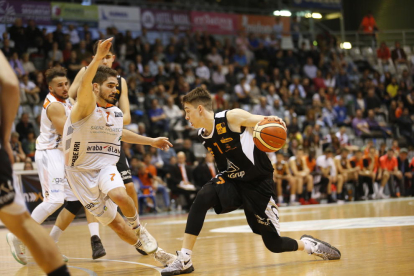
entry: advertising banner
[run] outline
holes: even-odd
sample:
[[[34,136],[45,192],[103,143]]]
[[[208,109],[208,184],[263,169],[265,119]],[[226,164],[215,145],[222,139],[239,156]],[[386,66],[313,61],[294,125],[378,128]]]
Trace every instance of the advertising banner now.
[[[46,2],[20,1],[16,1],[0,1],[0,23],[13,23],[16,18],[22,18],[24,25],[27,21],[32,19],[35,20],[38,25],[51,25],[51,8],[50,3]]]
[[[171,31],[177,26],[179,30],[184,31],[190,29],[191,27],[190,14],[186,11],[174,11],[151,9],[141,9],[141,17],[142,27],[150,31]]]
[[[65,3],[59,2],[51,2],[52,20],[78,21],[87,22],[98,22],[99,20],[98,6],[94,5],[89,6],[85,6],[80,4]]]
[[[315,10],[319,9],[340,10],[342,6],[341,4],[341,0],[293,0],[292,2],[293,6]]]
[[[216,13],[204,12],[192,11],[191,14],[192,31],[206,31],[212,34],[227,35],[236,34],[239,29],[239,15],[222,13]]]
[[[123,31],[127,30],[134,31],[141,31],[141,22],[140,17],[141,13],[139,7],[126,7],[118,6],[98,5],[99,15],[99,28],[104,29],[108,27],[115,27],[119,30]]]
[[[248,33],[252,32],[260,34],[271,34],[273,31],[273,27],[275,23],[275,16],[268,16],[252,15],[248,15],[244,14],[240,16],[240,28]],[[283,29],[284,35],[288,35],[290,31],[290,17],[278,17],[283,25]]]

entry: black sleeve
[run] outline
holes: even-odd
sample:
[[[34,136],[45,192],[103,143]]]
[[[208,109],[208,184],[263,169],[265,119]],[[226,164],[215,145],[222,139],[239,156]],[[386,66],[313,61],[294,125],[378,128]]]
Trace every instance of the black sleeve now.
[[[369,160],[367,159],[363,159],[363,164],[364,168],[368,168],[369,166]]]
[[[354,168],[356,165],[355,161],[350,161],[351,166]]]

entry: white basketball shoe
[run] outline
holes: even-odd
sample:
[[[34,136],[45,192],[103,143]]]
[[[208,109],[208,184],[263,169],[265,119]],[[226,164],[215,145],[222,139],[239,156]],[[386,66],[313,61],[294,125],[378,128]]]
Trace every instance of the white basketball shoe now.
[[[154,255],[154,259],[160,263],[161,263],[163,267],[166,267],[173,263],[177,258],[177,256],[166,252],[163,249],[159,248],[158,249]]]
[[[341,254],[339,250],[328,243],[317,239],[309,235],[303,235],[301,238],[302,241],[310,245],[311,247],[311,252],[310,254],[320,257],[325,260],[337,260],[341,258]]]
[[[136,246],[136,248],[141,250],[148,254],[151,254],[156,252],[158,248],[158,245],[156,240],[148,231],[143,225],[140,225],[139,227],[135,229],[136,236],[138,237],[138,242]]]
[[[163,276],[167,276],[185,274],[190,273],[194,271],[194,268],[190,257],[186,257],[189,258],[186,260],[184,255],[183,255],[181,251],[177,251],[177,257],[175,261],[170,265],[161,271],[161,275]]]
[[[9,232],[6,236],[7,241],[9,245],[11,252],[13,256],[16,261],[23,265],[26,265],[27,263],[26,247],[14,234],[10,233]]]

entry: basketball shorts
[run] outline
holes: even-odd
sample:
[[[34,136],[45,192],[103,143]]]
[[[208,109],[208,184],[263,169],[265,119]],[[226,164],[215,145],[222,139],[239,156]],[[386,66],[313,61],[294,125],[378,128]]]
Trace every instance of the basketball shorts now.
[[[10,162],[9,158],[7,154],[4,150],[0,148],[0,211],[10,214],[15,215],[21,214],[27,211],[26,205],[18,184],[17,178],[12,172],[12,166]]]
[[[108,196],[109,191],[115,188],[121,187],[125,188],[120,174],[115,166],[109,166],[99,170],[90,170],[84,171],[66,167],[66,176],[74,194],[86,209],[96,217],[98,221],[104,225],[107,225],[114,220],[117,212],[117,206]]]
[[[45,203],[46,202],[63,204],[65,200],[68,201],[76,201],[78,200],[73,193],[70,188],[65,177],[64,166],[64,154],[62,150],[56,149],[50,150],[37,150],[35,154],[35,160],[37,165],[39,177],[42,188],[42,192]]]
[[[264,230],[267,231],[276,232],[280,237],[279,211],[275,201],[275,184],[272,177],[262,180],[249,182],[247,183],[233,180],[224,175],[218,174],[215,178],[211,179],[206,185],[213,185],[219,198],[219,204],[214,207],[216,213],[219,214],[227,213],[240,208],[243,207],[248,224],[254,233],[259,234]]]
[[[124,150],[121,149],[120,157],[118,162],[116,165],[117,169],[121,176],[124,184],[127,184],[132,182],[132,176],[126,156]]]

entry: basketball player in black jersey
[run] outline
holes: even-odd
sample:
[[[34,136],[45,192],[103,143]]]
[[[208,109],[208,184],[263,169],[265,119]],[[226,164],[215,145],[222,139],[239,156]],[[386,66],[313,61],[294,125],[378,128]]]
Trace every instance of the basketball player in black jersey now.
[[[202,88],[196,88],[183,97],[183,102],[186,118],[194,128],[199,128],[198,137],[204,146],[214,157],[220,173],[205,184],[196,197],[189,213],[184,236],[182,250],[177,252],[177,259],[160,273],[164,276],[183,274],[194,271],[191,259],[192,250],[202,227],[207,212],[212,206],[217,214],[230,212],[243,206],[247,221],[253,232],[262,236],[266,248],[275,253],[303,250],[309,254],[313,254],[326,260],[339,259],[341,255],[337,249],[327,243],[304,234],[300,241],[280,236],[279,214],[274,191],[273,172],[272,164],[266,154],[255,147],[252,134],[254,126],[266,117],[258,115],[253,115],[246,111],[239,109],[227,110],[214,114],[212,107],[212,98],[208,91]],[[278,117],[274,116],[268,118],[284,125],[286,124]]]
[[[66,276],[70,275],[53,240],[39,224],[33,220],[27,210],[24,199],[13,178],[12,166],[13,160],[13,155],[9,140],[13,123],[19,106],[19,82],[2,51],[0,51],[0,112],[1,116],[0,121],[0,219],[9,230],[29,248],[35,261],[48,276]],[[13,255],[23,253],[16,251],[12,252]],[[8,239],[9,245],[15,242]]]

